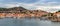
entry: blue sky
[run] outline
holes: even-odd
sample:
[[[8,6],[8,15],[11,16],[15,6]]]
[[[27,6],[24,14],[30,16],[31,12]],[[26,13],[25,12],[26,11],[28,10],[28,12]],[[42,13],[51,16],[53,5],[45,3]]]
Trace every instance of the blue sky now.
[[[38,9],[43,10],[49,12],[54,12],[60,10],[60,0],[0,0],[0,7],[7,7],[5,8],[16,7],[21,6],[27,9],[32,10],[40,10]]]

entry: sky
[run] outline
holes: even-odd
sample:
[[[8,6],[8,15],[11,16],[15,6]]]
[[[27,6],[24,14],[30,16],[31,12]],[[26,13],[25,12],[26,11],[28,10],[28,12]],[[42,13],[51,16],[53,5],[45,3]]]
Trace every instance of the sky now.
[[[50,12],[52,13],[57,11],[60,10],[60,0],[0,0],[0,7],[4,7],[8,8],[21,6],[27,9],[32,10],[41,10],[45,11]]]

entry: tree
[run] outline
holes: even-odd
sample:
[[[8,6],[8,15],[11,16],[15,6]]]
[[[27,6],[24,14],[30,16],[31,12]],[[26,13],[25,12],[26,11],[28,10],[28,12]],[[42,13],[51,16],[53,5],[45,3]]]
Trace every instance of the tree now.
[[[59,13],[60,11],[60,10],[58,11]]]
[[[46,17],[48,15],[46,14],[44,15],[42,15],[42,17]]]

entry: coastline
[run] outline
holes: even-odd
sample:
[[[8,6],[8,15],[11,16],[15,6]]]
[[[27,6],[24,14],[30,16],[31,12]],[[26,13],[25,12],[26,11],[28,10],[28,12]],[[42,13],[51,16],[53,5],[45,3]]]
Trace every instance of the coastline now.
[[[17,18],[15,17],[19,18],[30,17],[42,17],[40,15],[32,14],[26,14],[18,13],[20,14],[16,13],[17,14],[13,13],[0,13],[0,18],[9,17],[13,18],[11,17]]]

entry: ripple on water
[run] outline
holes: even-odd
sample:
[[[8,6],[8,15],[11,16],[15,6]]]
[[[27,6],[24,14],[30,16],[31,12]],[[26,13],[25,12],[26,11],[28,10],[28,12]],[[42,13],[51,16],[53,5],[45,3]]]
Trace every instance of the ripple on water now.
[[[0,26],[60,26],[60,22],[53,22],[45,20],[33,19],[16,19],[10,18],[6,18],[4,19],[0,19]]]

